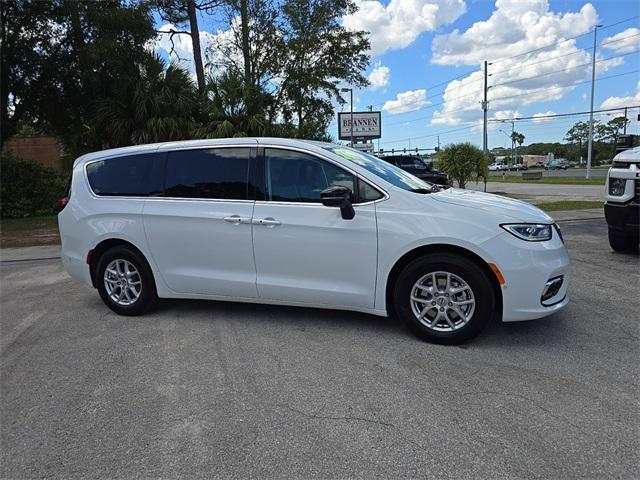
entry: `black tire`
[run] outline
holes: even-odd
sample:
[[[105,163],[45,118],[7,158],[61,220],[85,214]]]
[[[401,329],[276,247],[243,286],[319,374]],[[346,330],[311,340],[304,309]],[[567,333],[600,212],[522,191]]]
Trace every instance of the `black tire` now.
[[[638,235],[609,227],[608,232],[609,243],[612,249],[615,251],[623,253],[634,253],[638,252],[640,239]]]
[[[150,267],[147,261],[140,253],[133,249],[126,246],[117,246],[108,250],[98,259],[94,282],[103,301],[109,308],[119,315],[132,316],[143,315],[156,302],[157,295],[154,278]],[[120,305],[110,298],[106,288],[104,279],[105,271],[111,262],[120,259],[125,260],[133,265],[139,274],[141,285],[139,297],[130,305]]]
[[[394,289],[394,305],[396,314],[404,321],[410,330],[425,341],[442,344],[460,344],[478,335],[490,320],[494,312],[494,292],[491,282],[483,270],[474,262],[460,255],[449,253],[435,253],[425,255],[414,260],[404,267],[397,280]],[[466,324],[455,330],[447,332],[433,330],[419,320],[413,312],[411,302],[411,294],[415,283],[430,272],[449,272],[457,276],[468,284],[475,300],[475,308],[471,317]]]

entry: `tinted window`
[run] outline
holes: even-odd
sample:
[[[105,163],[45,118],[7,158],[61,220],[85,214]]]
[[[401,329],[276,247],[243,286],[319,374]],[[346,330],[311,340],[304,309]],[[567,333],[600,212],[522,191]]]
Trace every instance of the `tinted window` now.
[[[86,168],[88,178],[91,188],[95,194],[103,196],[147,196],[162,193],[162,171],[164,154],[151,153],[111,158],[88,164]]]
[[[167,159],[165,190],[165,195],[171,197],[192,198],[247,199],[247,190],[249,159],[249,148],[220,148],[214,149],[190,150],[170,152]]]
[[[320,203],[320,192],[330,186],[344,186],[354,192],[355,177],[340,167],[306,154],[293,151],[273,149],[265,149],[267,188],[267,199],[275,201],[308,202]]]
[[[426,170],[426,166],[421,159],[413,157],[401,157],[398,164],[401,168],[410,170],[418,171],[422,171]]]

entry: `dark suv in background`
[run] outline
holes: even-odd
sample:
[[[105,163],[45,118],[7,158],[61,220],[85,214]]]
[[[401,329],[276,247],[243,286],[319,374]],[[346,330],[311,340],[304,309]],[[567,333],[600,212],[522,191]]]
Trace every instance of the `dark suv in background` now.
[[[381,156],[380,158],[404,170],[421,179],[435,184],[444,185],[448,185],[448,175],[435,169],[421,158],[417,156],[405,155],[396,155],[394,156]]]

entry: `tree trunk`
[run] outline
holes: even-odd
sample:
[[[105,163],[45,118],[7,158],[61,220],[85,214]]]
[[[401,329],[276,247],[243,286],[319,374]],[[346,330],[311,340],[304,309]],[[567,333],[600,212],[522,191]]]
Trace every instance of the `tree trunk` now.
[[[253,111],[250,105],[251,101],[250,93],[250,89],[253,85],[252,71],[251,66],[251,56],[249,38],[249,20],[247,0],[240,0],[241,33],[241,42],[243,59],[244,75],[243,97],[247,114],[251,114]]]
[[[187,0],[187,10],[189,19],[193,51],[193,56],[199,93],[203,94],[205,87],[205,78],[202,58],[198,24],[196,10],[195,0]]]

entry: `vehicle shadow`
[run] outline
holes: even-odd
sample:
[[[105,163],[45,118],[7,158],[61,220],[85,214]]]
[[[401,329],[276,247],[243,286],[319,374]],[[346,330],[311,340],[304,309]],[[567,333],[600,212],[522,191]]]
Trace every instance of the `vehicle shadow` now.
[[[296,330],[344,330],[345,334],[354,335],[382,335],[420,343],[425,343],[410,332],[405,326],[402,320],[394,316],[384,317],[363,313],[347,311],[304,307],[269,305],[201,300],[162,299],[152,313],[157,317],[174,319],[187,318],[191,321],[209,322],[221,318],[230,323],[248,328],[271,326]],[[523,322],[502,322],[497,316],[493,318],[479,336],[458,346],[462,348],[476,348],[500,346],[543,346],[562,345],[569,336],[566,331],[567,325],[564,312],[541,319]]]

